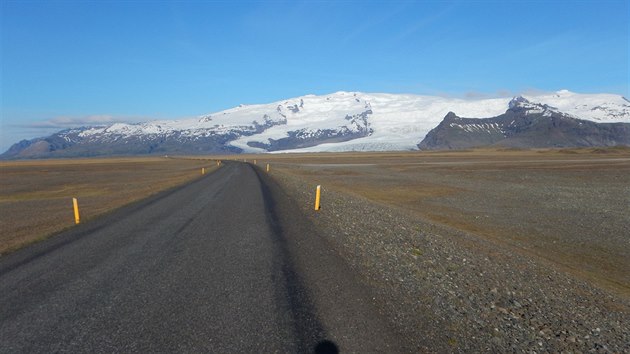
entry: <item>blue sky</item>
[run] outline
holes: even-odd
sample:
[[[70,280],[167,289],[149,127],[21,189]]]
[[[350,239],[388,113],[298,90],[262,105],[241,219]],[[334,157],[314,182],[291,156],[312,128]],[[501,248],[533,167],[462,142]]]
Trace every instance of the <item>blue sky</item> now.
[[[21,139],[45,135],[66,127],[93,123],[190,117],[229,108],[242,103],[265,103],[306,94],[325,94],[341,90],[350,91],[428,94],[468,97],[510,95],[532,90],[617,93],[629,97],[629,34],[630,12],[628,0],[528,1],[230,1],[1,1],[1,95],[0,147],[2,151]]]

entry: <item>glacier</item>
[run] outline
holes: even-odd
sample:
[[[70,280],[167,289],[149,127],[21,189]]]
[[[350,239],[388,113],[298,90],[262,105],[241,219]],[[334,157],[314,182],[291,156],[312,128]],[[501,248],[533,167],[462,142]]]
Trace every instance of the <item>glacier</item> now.
[[[417,150],[419,142],[452,111],[460,117],[483,118],[499,116],[508,109],[513,97],[469,99],[411,94],[369,93],[340,91],[324,95],[306,95],[265,104],[243,105],[193,118],[174,120],[158,120],[132,124],[118,123],[109,125],[74,128],[59,132],[50,137],[20,142],[9,150],[15,157],[38,143],[37,154],[52,153],[58,156],[94,156],[106,151],[117,154],[172,153],[253,153],[371,151]],[[630,102],[622,96],[613,94],[585,94],[562,90],[556,92],[525,95],[521,96],[533,104],[545,105],[570,116],[599,123],[630,123]],[[128,153],[125,147],[134,147]]]

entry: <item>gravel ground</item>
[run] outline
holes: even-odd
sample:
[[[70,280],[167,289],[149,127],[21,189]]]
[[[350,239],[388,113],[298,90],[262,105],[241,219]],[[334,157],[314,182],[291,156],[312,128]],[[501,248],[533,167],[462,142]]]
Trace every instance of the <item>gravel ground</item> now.
[[[304,180],[277,170],[272,175],[303,208],[321,234],[330,239],[331,243],[349,264],[380,297],[379,302],[393,323],[419,347],[428,352],[574,352],[599,352],[630,353],[630,300],[555,270],[542,260],[511,251],[508,246],[497,244],[458,230],[431,223],[401,209],[374,203],[362,198],[322,188],[322,211],[312,211],[314,188]]]

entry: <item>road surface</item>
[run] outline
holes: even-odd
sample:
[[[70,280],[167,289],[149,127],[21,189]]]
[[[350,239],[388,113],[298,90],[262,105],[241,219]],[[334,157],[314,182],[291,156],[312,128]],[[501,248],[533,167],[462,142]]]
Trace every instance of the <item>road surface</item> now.
[[[414,351],[384,318],[366,287],[318,234],[273,180],[251,165],[231,162],[215,172],[177,189],[168,191],[72,228],[47,240],[0,258],[0,352],[239,352],[394,352]]]

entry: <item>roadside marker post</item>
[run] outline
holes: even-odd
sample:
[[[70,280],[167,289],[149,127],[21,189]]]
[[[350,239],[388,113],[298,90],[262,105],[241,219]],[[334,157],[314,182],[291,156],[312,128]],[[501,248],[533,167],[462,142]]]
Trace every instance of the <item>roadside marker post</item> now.
[[[256,165],[257,164],[257,160],[255,158],[254,160],[254,164]]]
[[[73,198],[73,206],[74,212],[75,224],[79,224],[80,222],[80,218],[78,204],[77,198]]]
[[[204,175],[205,173],[205,168],[202,168],[201,170],[201,174]]]
[[[321,186],[319,185],[318,184],[316,190],[316,194],[314,210],[319,211],[320,209],[320,202],[321,190]]]
[[[266,172],[269,172],[270,170],[270,165],[268,164],[266,164]]]

